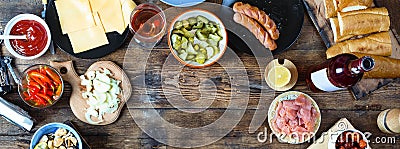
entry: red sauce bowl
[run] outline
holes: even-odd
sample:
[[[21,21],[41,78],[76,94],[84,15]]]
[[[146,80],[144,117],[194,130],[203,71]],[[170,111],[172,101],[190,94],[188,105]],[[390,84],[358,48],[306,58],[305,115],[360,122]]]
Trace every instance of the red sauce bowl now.
[[[4,40],[5,45],[9,52],[16,57],[22,59],[34,59],[39,57],[44,54],[47,50],[50,44],[51,38],[51,34],[49,29],[45,21],[41,18],[35,15],[31,14],[20,14],[11,19],[7,24],[4,31],[4,35],[26,35],[28,39],[24,40],[18,39],[20,40],[14,39]]]

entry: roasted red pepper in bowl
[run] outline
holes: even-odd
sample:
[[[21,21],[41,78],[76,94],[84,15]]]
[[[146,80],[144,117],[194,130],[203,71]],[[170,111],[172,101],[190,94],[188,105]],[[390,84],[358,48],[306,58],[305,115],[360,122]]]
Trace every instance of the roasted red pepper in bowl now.
[[[24,71],[22,78],[22,83],[18,87],[19,92],[21,97],[24,101],[26,103],[32,107],[37,108],[45,108],[50,106],[54,104],[59,100],[63,93],[64,85],[61,75],[57,71],[57,70],[50,66],[45,64],[37,64],[32,66],[31,66]]]

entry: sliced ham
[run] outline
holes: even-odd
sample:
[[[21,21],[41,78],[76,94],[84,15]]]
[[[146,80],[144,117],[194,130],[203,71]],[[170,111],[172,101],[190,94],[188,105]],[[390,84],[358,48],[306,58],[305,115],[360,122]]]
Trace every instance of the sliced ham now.
[[[294,134],[298,134],[301,140],[303,139],[301,135],[305,134],[309,134],[309,133],[314,131],[314,129],[316,118],[320,115],[317,111],[313,106],[311,102],[305,95],[301,94],[294,100],[285,100],[278,103],[275,114],[274,119],[270,122],[272,122],[272,129],[279,133],[283,133],[287,135]]]
[[[286,115],[289,120],[295,120],[297,117],[297,111],[295,110],[290,109],[286,110]]]
[[[301,133],[302,134],[304,132],[308,132],[308,130],[306,128],[298,126],[295,126],[294,131],[295,132]]]
[[[277,107],[276,110],[276,111],[280,111],[281,110],[283,106],[282,107],[282,102],[279,102]]]
[[[311,121],[312,117],[311,116],[311,111],[304,108],[301,108],[299,111],[299,113],[301,117],[301,119],[302,119],[306,122],[307,122]]]
[[[274,118],[272,122],[272,129],[276,130],[277,132],[281,132],[280,128],[278,127],[276,122],[276,118]]]
[[[297,119],[295,120],[289,120],[289,126],[295,127],[299,125],[297,124],[299,124]]]
[[[302,107],[303,108],[307,108],[305,109],[311,110],[312,104],[302,93],[301,95],[297,96],[299,97],[294,100],[296,102],[293,102],[297,105]]]
[[[281,102],[283,102],[283,107],[290,109],[297,110],[301,107],[297,105],[296,105],[294,101],[292,100],[286,100]]]
[[[286,116],[286,110],[283,108],[282,107],[279,111],[279,116],[284,117]]]
[[[290,126],[286,124],[287,125],[283,126],[281,130],[283,130],[281,132],[286,134],[290,134],[291,133]]]

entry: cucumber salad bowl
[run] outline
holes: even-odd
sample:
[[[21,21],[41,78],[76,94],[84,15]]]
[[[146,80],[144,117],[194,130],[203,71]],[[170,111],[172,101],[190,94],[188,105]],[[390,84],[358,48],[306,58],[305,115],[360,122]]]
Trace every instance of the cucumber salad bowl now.
[[[221,58],[226,50],[227,44],[227,33],[224,25],[220,19],[214,14],[208,11],[200,9],[194,9],[185,12],[175,18],[172,22],[173,25],[170,26],[168,34],[168,44],[171,52],[176,59],[181,63],[192,68],[202,68],[207,67],[213,64]]]

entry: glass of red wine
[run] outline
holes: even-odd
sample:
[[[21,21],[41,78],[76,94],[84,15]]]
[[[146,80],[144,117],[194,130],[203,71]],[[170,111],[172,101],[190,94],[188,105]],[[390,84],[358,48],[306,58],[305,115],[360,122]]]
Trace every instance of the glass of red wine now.
[[[147,48],[152,48],[159,43],[159,42],[165,34],[166,28],[166,19],[165,15],[163,11],[160,7],[155,4],[151,3],[144,3],[139,5],[133,10],[131,14],[129,27],[131,31],[134,35],[133,39],[139,44]]]

